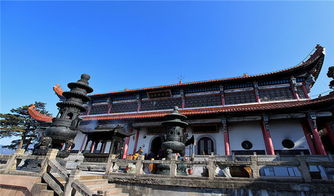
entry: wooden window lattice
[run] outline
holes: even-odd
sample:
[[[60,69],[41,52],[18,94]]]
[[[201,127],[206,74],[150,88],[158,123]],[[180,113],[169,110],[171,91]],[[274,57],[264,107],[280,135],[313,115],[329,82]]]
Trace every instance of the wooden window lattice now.
[[[224,95],[225,99],[225,104],[227,105],[232,104],[236,104],[247,103],[256,102],[256,99],[254,91],[245,91],[243,92],[227,93]]]
[[[189,96],[185,97],[185,107],[189,108],[190,107],[196,107],[213,106],[220,105],[222,104],[221,99],[221,95],[219,94],[215,94],[213,95],[209,95],[193,96]]]
[[[97,114],[101,114],[108,113],[108,105],[106,104],[102,104],[104,105],[93,105],[90,111],[90,115]]]
[[[292,93],[290,89],[291,88],[278,88],[276,89],[269,89],[259,90],[259,94],[261,102],[262,101],[271,101],[282,100],[286,100],[293,99]]]

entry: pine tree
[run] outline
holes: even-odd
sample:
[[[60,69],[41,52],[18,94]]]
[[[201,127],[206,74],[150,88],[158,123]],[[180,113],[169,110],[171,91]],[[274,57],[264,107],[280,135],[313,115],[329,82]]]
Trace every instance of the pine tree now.
[[[0,138],[11,137],[18,137],[18,139],[14,139],[11,144],[3,147],[13,149],[19,149],[24,148],[26,151],[31,144],[36,142],[38,138],[37,137],[37,130],[39,126],[39,122],[34,119],[29,115],[28,111],[29,105],[26,105],[10,110],[10,113],[4,114],[0,113]],[[51,115],[45,109],[45,103],[39,102],[34,103],[36,109],[40,111],[42,114]]]

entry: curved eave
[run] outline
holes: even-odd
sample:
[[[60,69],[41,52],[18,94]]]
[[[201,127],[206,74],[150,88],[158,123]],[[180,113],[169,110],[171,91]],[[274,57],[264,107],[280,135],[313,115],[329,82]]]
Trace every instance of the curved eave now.
[[[49,123],[52,122],[53,117],[40,113],[39,111],[35,109],[35,105],[31,105],[28,109],[28,112],[30,116],[36,120],[41,122],[45,122]]]
[[[321,70],[325,54],[325,50],[323,46],[317,45],[312,53],[307,60],[302,62],[298,65],[285,69],[273,72],[255,75],[249,75],[222,79],[202,81],[185,83],[168,85],[154,87],[144,88],[129,90],[119,91],[106,93],[89,95],[89,97],[102,97],[115,95],[120,94],[127,94],[151,90],[162,90],[168,88],[173,88],[191,86],[211,84],[219,83],[240,82],[250,81],[254,81],[262,79],[270,79],[274,77],[280,77],[284,76],[288,77],[293,75],[294,76],[298,76],[304,74],[312,74],[316,80],[317,79]]]
[[[328,109],[334,109],[334,95],[333,93],[326,96],[320,98],[309,100],[291,101],[262,103],[237,105],[231,106],[209,107],[205,108],[183,109],[179,109],[179,113],[183,115],[190,116],[201,115],[234,113],[235,114],[241,114],[249,112],[271,112],[284,110],[299,111],[309,109],[318,109],[324,106]],[[171,113],[171,109],[170,111],[148,112],[129,113],[117,114],[100,115],[92,116],[82,116],[84,121],[96,120],[100,120],[131,119],[140,119],[161,118],[166,115]]]
[[[64,93],[63,89],[61,89],[59,84],[56,84],[53,88],[54,91],[59,98],[64,98],[63,95],[63,91]]]

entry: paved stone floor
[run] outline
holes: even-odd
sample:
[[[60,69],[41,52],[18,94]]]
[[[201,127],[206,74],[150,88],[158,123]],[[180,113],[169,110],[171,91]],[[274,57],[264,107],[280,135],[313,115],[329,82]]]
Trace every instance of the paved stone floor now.
[[[14,196],[29,195],[35,183],[40,182],[40,177],[22,176],[14,175],[10,175],[0,174],[0,195],[3,196]]]

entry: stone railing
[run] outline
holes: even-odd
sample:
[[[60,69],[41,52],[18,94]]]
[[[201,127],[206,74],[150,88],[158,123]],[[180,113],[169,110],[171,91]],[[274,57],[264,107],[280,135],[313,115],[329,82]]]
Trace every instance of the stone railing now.
[[[72,172],[67,171],[65,167],[61,166],[59,162],[56,161],[56,156],[58,152],[58,150],[53,149],[48,152],[55,154],[52,156],[48,156],[49,158],[47,161],[47,165],[44,172],[42,177],[43,179],[48,185],[50,187],[60,196],[75,195],[78,191],[81,195],[86,196],[98,196],[98,194],[95,194],[87,188],[84,184],[80,183],[79,179],[80,177],[80,170],[76,169],[71,171]]]
[[[47,156],[32,155],[28,154],[24,154],[24,150],[22,149],[18,149],[14,154],[10,155],[0,155],[0,173],[3,174],[12,174],[21,175],[38,176],[42,176],[44,169],[42,169],[46,167],[47,158],[48,160]]]
[[[6,167],[9,160],[10,160],[13,155],[4,155],[0,154],[0,171],[3,171]]]
[[[187,178],[195,177],[209,180],[222,179],[245,178],[256,180],[290,180],[304,182],[319,181],[333,181],[334,177],[334,163],[331,155],[327,156],[313,155],[282,156],[274,155],[255,155],[251,156],[247,155],[240,155],[236,156],[196,156],[192,161],[188,160],[142,160],[142,156],[139,160],[121,160],[110,158],[107,164],[106,175],[113,176],[132,176],[143,177],[148,176],[167,177],[178,178],[176,177]],[[158,170],[164,167],[166,169],[165,165],[168,168],[163,171]]]
[[[79,182],[80,170],[77,169],[70,172],[57,161],[56,162],[56,158],[58,151],[57,149],[51,149],[45,156],[35,155],[30,155],[24,154],[24,151],[19,150],[12,155],[0,155],[0,173],[3,174],[24,175],[35,176],[40,176],[43,180],[57,195],[63,196],[71,195],[75,195],[75,192],[79,192],[81,195],[88,196],[99,196],[99,194],[95,194],[91,191],[83,184]],[[24,162],[28,161],[28,163]]]
[[[110,155],[106,164],[106,177],[112,182],[120,182],[131,183],[180,186],[193,187],[224,188],[253,185],[265,187],[271,182],[275,188],[280,186],[280,190],[287,190],[291,189],[292,184],[309,184],[312,189],[321,191],[325,189],[329,192],[334,192],[334,164],[332,156],[308,155],[288,156],[266,155],[240,156],[202,156],[188,157],[183,160],[177,160],[175,156],[172,160],[143,160],[143,156],[139,156],[139,160],[123,160],[115,159],[116,155]],[[0,173],[22,175],[39,176],[59,195],[70,195],[78,192],[83,195],[92,196],[95,194],[79,181],[80,172],[77,168],[70,172],[57,161],[56,157],[58,150],[53,149],[48,152],[46,156],[26,155],[19,151],[12,155],[0,155]],[[33,172],[29,165],[33,165]],[[29,164],[23,164],[28,161]]]

